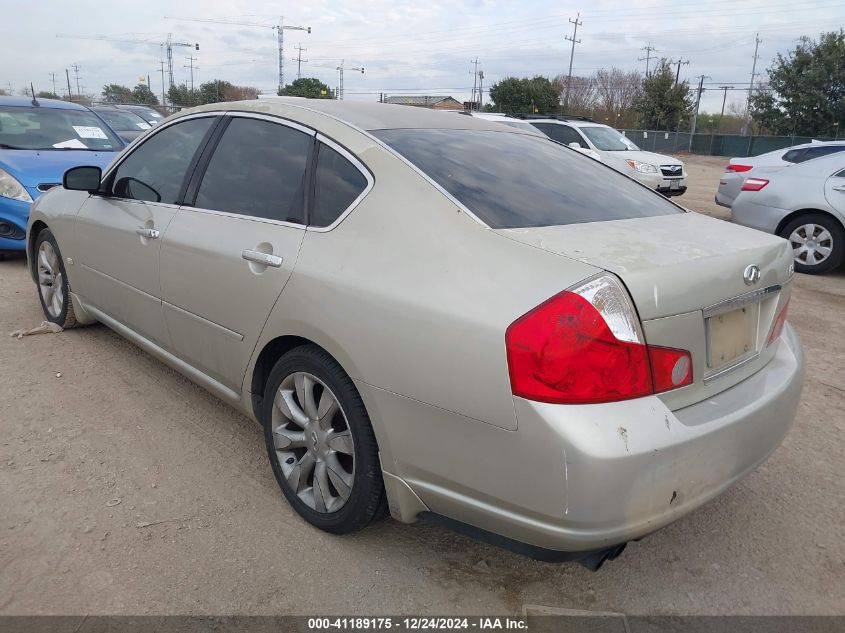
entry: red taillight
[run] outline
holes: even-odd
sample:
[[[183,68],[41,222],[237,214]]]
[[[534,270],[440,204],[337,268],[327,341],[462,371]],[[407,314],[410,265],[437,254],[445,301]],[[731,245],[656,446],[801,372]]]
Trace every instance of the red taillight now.
[[[766,186],[769,182],[768,180],[764,179],[749,177],[743,182],[741,189],[743,191],[759,191]]]
[[[558,404],[585,404],[617,401],[640,397],[690,384],[692,380],[691,358],[688,351],[646,346],[640,339],[635,324],[636,318],[621,287],[610,276],[602,276],[573,291],[562,292],[516,320],[506,331],[505,340],[510,379],[513,394],[527,399]]]
[[[777,316],[773,324],[772,329],[767,340],[767,346],[771,345],[774,342],[781,336],[786,321],[789,303],[789,302],[788,300]]]
[[[754,167],[750,165],[734,164],[728,164],[725,171],[741,172],[745,172],[750,170]]]

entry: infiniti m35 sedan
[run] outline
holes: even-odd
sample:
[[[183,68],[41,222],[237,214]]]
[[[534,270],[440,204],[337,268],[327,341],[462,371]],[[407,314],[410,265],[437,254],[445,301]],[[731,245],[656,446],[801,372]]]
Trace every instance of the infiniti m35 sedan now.
[[[66,171],[63,186],[43,195],[32,208],[27,234],[30,268],[46,318],[66,328],[100,321],[263,424],[271,467],[286,499],[307,522],[329,532],[346,534],[388,513],[403,523],[424,518],[544,560],[580,560],[594,569],[625,546],[702,505],[758,466],[780,445],[795,415],[803,378],[802,348],[786,317],[793,273],[792,248],[778,237],[691,213],[626,176],[559,143],[490,121],[392,105],[296,99],[215,104],[181,112],[149,131],[107,168],[81,167]]]

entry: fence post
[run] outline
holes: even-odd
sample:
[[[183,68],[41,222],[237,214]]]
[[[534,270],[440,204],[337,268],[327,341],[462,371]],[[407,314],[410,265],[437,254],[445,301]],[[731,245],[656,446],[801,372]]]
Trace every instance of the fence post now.
[[[746,153],[746,157],[747,157],[751,156],[751,150],[753,138],[753,136],[749,134],[748,139],[748,141]]]

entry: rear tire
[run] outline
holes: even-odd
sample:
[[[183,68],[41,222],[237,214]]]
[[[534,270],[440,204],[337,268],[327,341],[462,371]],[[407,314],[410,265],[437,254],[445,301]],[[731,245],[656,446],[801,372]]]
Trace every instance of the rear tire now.
[[[37,236],[34,248],[34,258],[33,265],[37,280],[37,285],[39,298],[45,318],[49,321],[57,324],[64,329],[69,329],[77,326],[77,321],[75,316],[64,262],[55,237],[49,229],[44,229]]]
[[[845,229],[832,217],[822,213],[806,213],[792,220],[781,231],[780,235],[789,241],[793,249],[796,271],[808,274],[823,274],[836,269],[841,265],[845,256]]]
[[[277,361],[267,381],[262,408],[262,418],[268,455],[274,475],[287,500],[306,521],[326,532],[342,534],[360,530],[386,513],[386,500],[376,439],[362,400],[351,379],[327,352],[315,345],[306,345],[291,350]]]

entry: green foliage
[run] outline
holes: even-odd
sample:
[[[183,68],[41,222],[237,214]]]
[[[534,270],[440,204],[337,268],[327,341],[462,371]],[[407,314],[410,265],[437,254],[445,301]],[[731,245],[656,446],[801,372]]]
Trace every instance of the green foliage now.
[[[643,80],[641,90],[633,103],[634,110],[639,113],[641,126],[646,129],[677,129],[682,121],[687,119],[693,108],[693,100],[689,85],[687,81],[675,84],[675,74],[667,59],[662,59],[657,68],[647,77]]]
[[[257,99],[259,91],[255,87],[243,86],[237,86],[225,80],[214,80],[201,84],[198,89],[192,91],[186,84],[174,85],[168,92],[168,100],[172,104],[184,107],[191,107],[211,103],[249,99]]]
[[[109,84],[104,86],[102,92],[103,100],[108,103],[134,103],[134,98],[132,90],[125,86],[117,84]]]
[[[794,50],[784,57],[779,53],[768,70],[769,80],[768,84],[769,90],[759,89],[751,96],[750,107],[753,119],[770,132],[776,134],[795,134],[805,136],[832,136],[845,127],[845,31],[822,33],[818,42],[803,36]]]
[[[52,92],[48,91],[38,91],[36,94],[37,98],[49,99],[53,99],[60,100],[61,98],[60,96]]]
[[[185,83],[176,85],[176,83],[168,89],[167,98],[171,104],[184,107],[193,107],[201,104],[199,91],[192,91]]]
[[[155,94],[152,91],[148,85],[139,83],[135,87],[132,92],[134,103],[150,105],[158,105],[159,101]]]
[[[540,76],[536,76],[531,79],[508,77],[491,86],[489,94],[498,111],[510,114],[517,113],[533,113],[546,114],[554,112],[559,109],[559,93],[548,78]]]
[[[325,84],[316,78],[301,78],[295,80],[278,91],[278,96],[293,96],[311,98],[317,98],[330,99],[334,98],[333,91]]]

